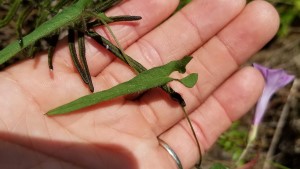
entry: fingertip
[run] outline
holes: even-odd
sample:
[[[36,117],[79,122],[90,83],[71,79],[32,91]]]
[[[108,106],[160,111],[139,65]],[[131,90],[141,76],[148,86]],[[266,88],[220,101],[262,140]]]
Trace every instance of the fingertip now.
[[[245,92],[246,90],[248,94],[252,94],[252,97],[254,101],[258,99],[260,96],[263,90],[265,82],[263,75],[256,69],[251,66],[246,66],[248,67],[243,68],[243,72],[240,73],[243,75],[239,75],[245,77],[243,81],[242,87],[243,85]]]
[[[261,72],[253,67],[251,66],[252,67],[248,67],[246,68],[250,70],[249,71],[253,72],[252,75],[253,73],[253,78],[257,79],[256,80],[256,83],[252,85],[256,85],[257,87],[258,92],[259,90],[259,97],[258,95],[257,98],[258,100],[258,96],[259,98],[261,94],[265,85],[265,80]]]
[[[242,71],[240,76],[245,78],[244,79],[240,85],[241,87],[241,92],[244,92],[239,103],[243,106],[240,106],[241,111],[237,111],[238,113],[233,114],[229,115],[232,121],[238,120],[241,117],[247,113],[255,107],[255,105],[261,96],[263,92],[265,84],[265,80],[261,72],[253,67],[252,66],[248,66],[242,69],[244,70]]]
[[[265,25],[265,29],[268,30],[271,37],[272,38],[277,32],[279,28],[280,19],[279,14],[275,7],[270,3],[266,1],[262,0],[256,0],[249,3],[249,6],[257,16],[257,21],[264,25]]]
[[[254,105],[260,96],[262,92],[264,84],[264,80],[262,76],[259,71],[258,71],[252,67],[244,67],[237,72],[233,75],[223,84],[220,87],[214,94],[214,96],[222,106],[228,117],[230,121],[234,121],[238,119],[242,116],[246,114]]]

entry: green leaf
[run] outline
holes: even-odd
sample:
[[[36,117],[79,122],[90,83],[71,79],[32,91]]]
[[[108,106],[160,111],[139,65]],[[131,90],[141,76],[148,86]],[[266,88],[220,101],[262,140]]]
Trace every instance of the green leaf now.
[[[151,88],[162,86],[171,81],[176,80],[180,82],[184,85],[188,87],[193,87],[197,80],[197,74],[192,74],[180,80],[169,77],[172,72],[176,71],[184,73],[186,66],[192,58],[187,56],[180,60],[169,62],[168,64],[158,67],[153,68],[145,71],[139,74],[130,80],[115,86],[107,90],[102,91],[82,97],[76,100],[49,111],[45,114],[50,115],[55,115],[68,113],[83,108],[105,101],[124,95],[138,92],[147,90]]]
[[[67,26],[77,20],[81,15],[84,10],[92,1],[93,0],[79,0],[79,1],[72,5],[66,8],[60,13],[58,14],[50,20],[44,23],[32,32],[23,38],[23,46],[21,47],[18,40],[7,46],[7,47],[0,51],[0,64],[2,64],[14,56],[23,49],[33,44],[40,39],[45,37],[58,30],[63,27]]]
[[[214,163],[212,167],[209,168],[212,169],[229,169],[229,168],[220,163],[215,163],[215,165]]]
[[[184,78],[179,80],[179,82],[180,82],[184,85],[189,88],[192,88],[196,83],[198,79],[198,75],[197,73],[193,73]]]

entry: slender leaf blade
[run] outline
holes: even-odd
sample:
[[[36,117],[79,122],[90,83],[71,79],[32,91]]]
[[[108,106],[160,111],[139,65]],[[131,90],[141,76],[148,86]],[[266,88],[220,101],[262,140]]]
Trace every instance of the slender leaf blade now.
[[[170,77],[169,76],[172,72],[176,71],[181,72],[185,72],[185,67],[193,57],[184,57],[183,59],[175,61],[169,62],[168,64],[150,69],[143,72],[139,74],[130,80],[115,86],[107,90],[102,91],[91,94],[83,97],[54,109],[46,113],[48,115],[55,115],[68,113],[74,111],[105,101],[121,96],[142,91],[148,90],[148,89],[161,86],[173,80],[177,80]],[[190,87],[197,81],[197,77],[194,73],[183,80],[178,80],[186,86]]]

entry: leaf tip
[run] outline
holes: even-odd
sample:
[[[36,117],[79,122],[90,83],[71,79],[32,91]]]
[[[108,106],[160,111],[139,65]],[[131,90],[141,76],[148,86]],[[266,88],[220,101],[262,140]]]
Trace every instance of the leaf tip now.
[[[184,78],[183,78],[180,80],[179,81],[185,86],[189,88],[192,88],[197,83],[198,79],[198,75],[197,73],[193,73],[189,75]]]
[[[189,56],[186,56],[182,58],[178,63],[178,72],[183,73],[187,72],[186,71],[186,65],[190,62],[193,57]]]

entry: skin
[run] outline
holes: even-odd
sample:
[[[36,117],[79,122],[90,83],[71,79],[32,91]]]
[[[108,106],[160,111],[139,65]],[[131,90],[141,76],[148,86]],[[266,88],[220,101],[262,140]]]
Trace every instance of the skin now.
[[[158,144],[158,136],[170,145],[178,155],[183,164],[184,168],[191,168],[199,158],[194,139],[180,107],[159,89],[154,89],[145,93],[140,97],[131,96],[121,97],[114,100],[75,112],[69,115],[50,117],[44,115],[47,111],[89,93],[89,89],[84,85],[72,64],[66,41],[61,41],[54,57],[54,72],[49,71],[47,64],[47,57],[44,52],[34,59],[22,62],[8,68],[0,73],[0,165],[4,168],[125,168],[133,169],[168,168],[177,168],[171,156]],[[201,144],[202,153],[207,151],[217,139],[219,135],[227,129],[231,123],[241,117],[254,105],[262,91],[264,80],[259,72],[250,67],[239,67],[245,62],[274,36],[277,30],[279,21],[277,13],[273,7],[266,2],[258,0],[246,5],[245,0],[195,0],[178,13],[169,17],[178,5],[178,0],[152,0],[148,3],[138,0],[129,0],[109,11],[107,15],[129,14],[142,16],[143,20],[134,23],[112,24],[112,29],[127,53],[148,68],[166,63],[172,60],[191,54],[194,58],[187,68],[188,72],[198,72],[199,80],[195,88],[188,89],[177,83],[171,83],[171,86],[182,94],[187,103],[187,109]],[[133,77],[135,73],[115,57],[107,53],[92,40],[88,40],[87,57],[90,70],[95,87],[95,91],[104,90]],[[108,31],[97,28],[98,33],[104,34]]]

